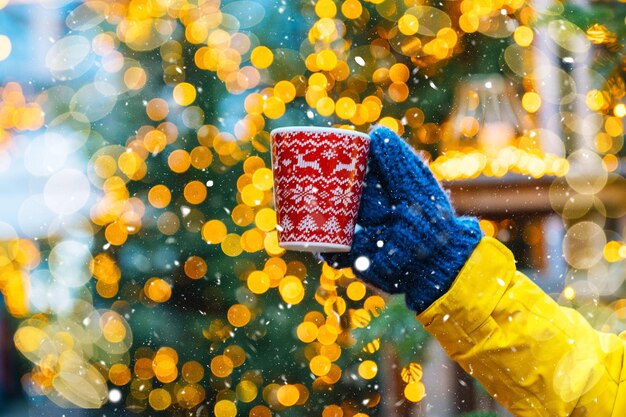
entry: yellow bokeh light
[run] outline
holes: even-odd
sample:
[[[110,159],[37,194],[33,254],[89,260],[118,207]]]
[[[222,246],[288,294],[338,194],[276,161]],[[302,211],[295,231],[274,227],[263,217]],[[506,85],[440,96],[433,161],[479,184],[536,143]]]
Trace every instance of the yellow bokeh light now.
[[[214,411],[215,417],[236,417],[237,413],[237,409],[236,404],[229,400],[221,400],[216,403],[214,407]]]
[[[359,0],[345,0],[341,6],[341,12],[346,18],[351,20],[359,18],[363,12],[363,6]]]
[[[296,89],[294,85],[289,81],[281,80],[274,86],[274,93],[282,102],[287,103],[291,102],[296,96]]]
[[[315,5],[315,11],[317,15],[321,18],[332,18],[336,16],[337,10],[336,3],[332,0],[318,0]]]
[[[293,385],[286,384],[280,387],[277,391],[277,397],[280,404],[287,407],[292,406],[298,401],[300,393],[298,389]]]
[[[123,76],[125,85],[131,90],[138,90],[142,89],[145,85],[147,81],[147,75],[144,69],[140,67],[133,66],[129,68],[125,71]]]
[[[357,301],[362,300],[366,293],[366,288],[364,284],[360,281],[356,281],[349,284],[346,290],[347,296],[352,300]]]
[[[164,119],[168,116],[169,112],[169,107],[167,103],[164,99],[160,98],[154,98],[149,101],[146,106],[146,113],[151,120],[155,121],[159,121]]]
[[[6,60],[9,56],[11,54],[12,48],[12,44],[9,38],[10,37],[8,37],[4,35],[0,35],[0,62]]]
[[[129,368],[124,364],[118,363],[111,366],[108,373],[109,379],[112,383],[118,386],[122,386],[128,384],[131,378],[131,373]]]
[[[187,106],[191,104],[195,101],[196,97],[196,91],[195,87],[191,84],[186,82],[183,82],[178,84],[174,87],[173,94],[174,101],[181,106]]]
[[[268,47],[264,46],[257,46],[252,52],[250,57],[252,65],[253,65],[257,68],[262,69],[268,68],[272,64],[274,59],[274,55],[272,51]]]
[[[145,295],[153,301],[159,303],[167,302],[170,298],[172,293],[171,286],[164,280],[160,278],[151,278],[145,283],[144,287],[144,291]]]
[[[257,397],[258,393],[258,388],[252,381],[244,380],[237,384],[236,390],[237,398],[241,401],[245,403],[249,403],[253,401]]]
[[[39,347],[42,341],[47,337],[46,333],[36,327],[32,326],[21,326],[17,331],[14,336],[14,342],[17,349],[21,352],[26,353],[30,353],[36,351]]]
[[[186,150],[178,149],[171,153],[168,157],[168,164],[171,170],[176,173],[181,173],[186,172],[189,168],[191,164],[191,159],[189,154]]]
[[[231,374],[233,370],[234,366],[233,362],[228,356],[222,355],[217,355],[211,360],[210,367],[211,370],[214,375],[219,378],[225,378]]]
[[[260,206],[265,196],[262,190],[260,190],[252,184],[247,184],[243,189],[241,193],[241,197],[243,202],[247,205],[251,207]]]
[[[253,293],[258,294],[262,294],[266,292],[270,287],[270,278],[268,274],[262,271],[254,271],[248,276],[247,283],[248,287]]]
[[[263,191],[267,191],[273,188],[273,174],[271,169],[262,167],[256,170],[255,171],[252,177],[252,181],[255,186],[259,189]]]
[[[170,393],[166,390],[162,388],[158,388],[151,391],[150,392],[148,399],[150,405],[154,410],[159,411],[167,409],[172,403],[172,399]]]
[[[191,256],[184,262],[184,271],[186,276],[192,279],[199,279],[203,278],[206,274],[208,269],[206,262],[201,257],[197,256]]]
[[[614,108],[613,110],[613,114],[618,117],[620,118],[624,118],[626,115],[626,105],[622,103],[618,103]]]
[[[104,338],[108,341],[114,343],[118,343],[124,340],[127,334],[126,328],[120,319],[114,315],[111,315],[107,317],[104,316],[100,319],[105,323],[101,323],[102,333]]]
[[[255,219],[255,223],[259,229],[267,232],[271,231],[275,229],[277,220],[276,217],[276,213],[273,209],[269,208],[263,208],[256,213]]]
[[[190,162],[193,167],[199,170],[202,170],[210,166],[213,161],[213,155],[208,147],[202,146],[196,146],[190,153]]]
[[[419,22],[417,17],[411,14],[404,14],[398,21],[398,28],[401,33],[408,36],[416,34],[419,29]]]
[[[522,98],[522,104],[525,110],[530,113],[535,113],[540,109],[542,102],[540,95],[535,92],[526,92]]]
[[[417,402],[421,401],[424,397],[426,393],[424,385],[421,381],[416,382],[412,382],[406,385],[404,391],[404,395],[409,401],[413,402]]]
[[[227,315],[228,320],[233,326],[238,327],[242,327],[248,324],[251,318],[251,313],[249,309],[245,306],[241,304],[233,304],[229,309]]]
[[[348,97],[343,97],[336,101],[335,107],[335,111],[338,117],[345,119],[349,119],[355,115],[356,111],[356,104],[352,98]]]
[[[331,368],[331,362],[329,358],[325,356],[319,355],[311,359],[309,366],[312,373],[318,376],[322,376],[327,375]]]
[[[516,43],[521,46],[524,47],[530,46],[532,44],[534,37],[534,32],[530,27],[526,26],[518,26],[515,30],[513,35]]]
[[[161,152],[167,144],[167,138],[165,134],[161,131],[156,129],[150,131],[145,134],[143,141],[144,146],[147,151],[154,154]]]
[[[374,378],[378,371],[378,367],[375,361],[369,360],[365,360],[359,364],[358,371],[359,375],[363,378],[368,380]]]
[[[602,91],[598,90],[590,90],[586,95],[585,101],[588,107],[593,111],[598,111],[604,108],[608,104]]]
[[[298,326],[296,332],[298,337],[302,342],[306,343],[310,343],[314,341],[317,337],[318,333],[318,327],[312,322],[305,321]]]
[[[423,375],[423,371],[421,365],[415,362],[411,362],[408,366],[404,367],[401,372],[401,376],[402,380],[406,383],[410,383],[420,381]]]
[[[206,199],[207,195],[207,188],[202,182],[198,181],[192,181],[187,183],[184,189],[184,196],[187,201],[191,204],[196,205],[202,203]]]
[[[609,262],[617,262],[622,260],[623,258],[620,253],[621,248],[625,245],[621,242],[615,241],[614,240],[608,242],[603,249],[603,255],[605,259]]]
[[[326,71],[330,71],[334,69],[337,65],[338,61],[336,54],[331,50],[323,50],[316,55],[316,65],[322,70]]]
[[[570,286],[566,286],[563,290],[563,295],[565,299],[570,301],[574,299],[576,296],[576,292],[574,288]]]
[[[218,244],[222,242],[226,236],[227,232],[227,229],[224,223],[218,220],[211,220],[203,225],[201,232],[203,238],[207,243],[214,244]]]
[[[304,288],[301,281],[298,277],[292,275],[288,275],[283,278],[280,283],[279,287],[279,291],[282,297],[287,303],[292,304],[297,304],[303,299],[304,295]]]
[[[332,115],[335,111],[335,103],[332,98],[328,97],[322,97],[316,103],[315,107],[318,113],[322,116],[327,117]]]
[[[277,97],[269,97],[265,102],[263,108],[263,112],[268,118],[273,119],[277,119],[283,116],[285,112],[286,108],[285,103]]]
[[[204,376],[204,369],[203,365],[196,361],[190,361],[185,363],[181,369],[181,375],[184,380],[189,383],[197,383],[201,381]]]
[[[243,251],[241,243],[241,236],[235,233],[231,233],[226,235],[221,242],[221,248],[224,254],[230,257],[235,257],[240,255]]]

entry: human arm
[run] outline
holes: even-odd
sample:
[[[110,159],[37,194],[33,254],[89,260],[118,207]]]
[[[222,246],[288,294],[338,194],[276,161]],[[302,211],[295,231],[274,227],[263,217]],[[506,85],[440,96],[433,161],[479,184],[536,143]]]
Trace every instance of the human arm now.
[[[450,356],[481,382],[497,401],[519,416],[590,416],[605,417],[626,415],[626,388],[621,386],[624,345],[617,336],[598,333],[575,311],[560,307],[527,278],[516,270],[512,255],[503,245],[493,239],[482,237],[475,219],[456,216],[446,196],[424,163],[389,129],[379,129],[373,132],[369,166],[358,221],[362,229],[357,232],[350,253],[326,255],[326,260],[336,267],[354,266],[357,259],[365,257],[369,267],[354,272],[363,280],[390,293],[404,293],[408,307],[418,312],[418,319],[441,344]]]
[[[550,417],[581,416],[605,417],[626,415],[626,385],[620,383],[625,376],[623,371],[624,341],[615,335],[598,332],[576,311],[560,306],[529,279],[517,270],[511,252],[494,238],[483,238],[447,292],[416,317],[439,342],[451,358],[460,364],[464,370],[477,379],[498,402],[516,416]]]

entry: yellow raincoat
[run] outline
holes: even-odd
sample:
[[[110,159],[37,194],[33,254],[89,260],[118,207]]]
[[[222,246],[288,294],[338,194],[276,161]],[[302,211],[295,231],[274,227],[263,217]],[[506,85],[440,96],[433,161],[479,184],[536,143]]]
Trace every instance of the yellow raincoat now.
[[[467,372],[477,378],[496,400],[516,416],[551,417],[561,416],[626,417],[626,387],[624,365],[624,340],[616,335],[598,332],[576,311],[560,306],[524,275],[516,270],[514,259],[510,251],[495,239],[483,238],[447,293],[419,315],[418,319],[441,344],[453,360],[457,361]]]

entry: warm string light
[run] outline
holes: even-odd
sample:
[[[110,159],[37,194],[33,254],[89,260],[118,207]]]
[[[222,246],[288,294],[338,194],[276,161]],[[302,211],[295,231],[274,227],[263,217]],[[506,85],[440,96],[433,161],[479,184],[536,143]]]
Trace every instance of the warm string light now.
[[[450,181],[454,180],[475,178],[481,175],[496,177],[502,177],[509,173],[514,173],[539,178],[547,175],[561,177],[567,174],[569,167],[568,159],[550,154],[545,154],[538,150],[525,151],[514,146],[510,146],[500,150],[495,156],[488,156],[481,152],[473,150],[464,151],[451,151],[437,158],[430,166],[438,179]]]
[[[9,169],[11,161],[10,155],[7,151],[10,146],[10,141],[13,135],[28,131],[35,131],[41,128],[44,123],[44,115],[40,105],[36,102],[28,102],[24,94],[21,86],[15,82],[10,82],[5,85],[0,87],[0,172]],[[2,37],[0,37],[0,61],[2,61]]]
[[[40,264],[40,254],[39,249],[33,241],[24,239],[15,239],[0,242],[0,292],[4,298],[4,302],[10,314],[16,317],[24,317],[29,313],[28,300],[29,274]]]

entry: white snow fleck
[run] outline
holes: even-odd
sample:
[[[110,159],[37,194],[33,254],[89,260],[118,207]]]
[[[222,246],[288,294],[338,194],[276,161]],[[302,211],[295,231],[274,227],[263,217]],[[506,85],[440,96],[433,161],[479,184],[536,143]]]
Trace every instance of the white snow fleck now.
[[[443,318],[443,322],[447,322],[449,320],[450,316],[449,314],[445,314]]]
[[[378,240],[376,244],[378,248],[382,248],[384,246],[384,242],[382,240]]]
[[[497,283],[501,286],[505,286],[505,282],[500,278],[497,278]]]
[[[360,56],[356,56],[354,59],[357,64],[363,67],[364,66],[366,65],[365,60]]]
[[[355,260],[354,265],[357,270],[362,272],[363,271],[367,270],[370,266],[370,259],[365,256],[360,256]]]
[[[120,401],[122,397],[122,394],[120,390],[116,389],[111,389],[109,392],[109,401],[113,403],[116,403]]]

